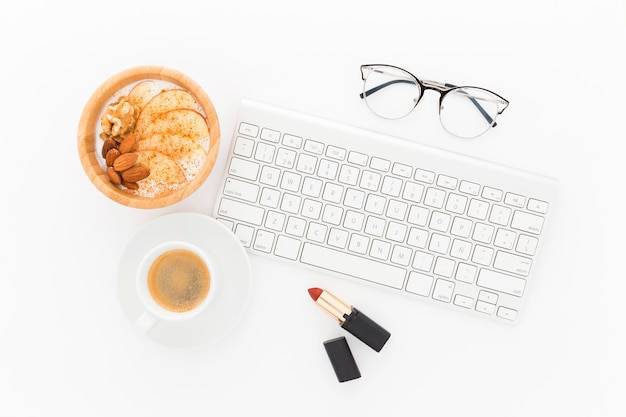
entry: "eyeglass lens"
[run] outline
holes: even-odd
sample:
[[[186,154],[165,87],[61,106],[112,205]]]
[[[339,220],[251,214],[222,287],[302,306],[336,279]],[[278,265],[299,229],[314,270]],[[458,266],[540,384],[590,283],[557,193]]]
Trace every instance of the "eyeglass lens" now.
[[[396,119],[401,118],[407,115],[412,111],[422,94],[421,88],[413,76],[402,70],[391,67],[371,67],[368,73],[365,73],[364,92],[366,102],[370,109],[376,114],[381,117],[389,119]]]
[[[490,92],[479,88],[471,87],[460,87],[452,90],[443,96],[440,106],[440,120],[443,127],[449,132],[455,135],[466,138],[472,138],[480,135],[488,130],[494,123],[499,110],[498,104],[500,101],[497,96]]]

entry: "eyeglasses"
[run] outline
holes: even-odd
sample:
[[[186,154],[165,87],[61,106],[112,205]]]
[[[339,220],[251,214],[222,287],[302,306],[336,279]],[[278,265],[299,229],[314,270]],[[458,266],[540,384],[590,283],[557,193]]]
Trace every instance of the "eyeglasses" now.
[[[371,110],[378,116],[389,119],[398,119],[406,116],[414,109],[421,99],[425,90],[433,90],[440,93],[439,114],[440,121],[444,129],[453,135],[463,138],[473,138],[481,135],[491,128],[496,126],[496,118],[506,109],[509,104],[507,100],[496,94],[483,88],[468,86],[456,86],[451,84],[419,79],[409,72],[401,68],[389,65],[362,65],[361,70],[364,88],[360,96]]]

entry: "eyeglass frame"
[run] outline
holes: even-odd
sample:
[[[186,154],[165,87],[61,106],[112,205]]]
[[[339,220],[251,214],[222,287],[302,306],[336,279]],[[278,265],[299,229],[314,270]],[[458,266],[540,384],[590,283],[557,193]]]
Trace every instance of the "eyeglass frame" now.
[[[509,106],[510,102],[498,94],[485,88],[473,86],[457,86],[449,83],[445,83],[429,80],[421,80],[410,72],[402,68],[396,66],[385,64],[363,64],[360,68],[362,79],[365,85],[366,78],[364,70],[370,67],[384,67],[396,69],[406,73],[412,77],[420,88],[420,96],[415,100],[412,108],[404,115],[397,118],[390,118],[382,116],[370,108],[377,116],[390,119],[399,119],[405,117],[412,112],[422,99],[426,90],[432,90],[440,93],[439,104],[439,113],[441,116],[441,107],[443,100],[448,93],[465,88],[471,88],[485,91],[495,96],[500,100],[498,103],[503,105],[503,109],[498,109],[497,114],[492,118],[474,97],[469,97],[469,99],[479,111],[492,128],[498,126],[494,119],[503,112]],[[398,80],[392,80],[363,92],[359,95],[361,99],[366,99],[366,97],[390,85],[397,83],[409,83],[414,84],[409,80],[396,79]],[[443,128],[451,134],[460,137],[460,136],[448,130],[442,123]],[[479,136],[489,130],[489,127],[481,133],[474,137]]]

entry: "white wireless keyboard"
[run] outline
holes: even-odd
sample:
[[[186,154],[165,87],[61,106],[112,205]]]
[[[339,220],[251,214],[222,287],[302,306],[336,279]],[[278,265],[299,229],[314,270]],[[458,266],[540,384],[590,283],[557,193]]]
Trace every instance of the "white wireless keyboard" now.
[[[556,196],[557,181],[549,178],[377,133],[248,100],[243,100],[213,215],[233,230],[248,251],[322,271],[436,304],[449,306],[458,310],[503,321],[516,321],[534,274],[533,268],[544,236],[551,204]]]

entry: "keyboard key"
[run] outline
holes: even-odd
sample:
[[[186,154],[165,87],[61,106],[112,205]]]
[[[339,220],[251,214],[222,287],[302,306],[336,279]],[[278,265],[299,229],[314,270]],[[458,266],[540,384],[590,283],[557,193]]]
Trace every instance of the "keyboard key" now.
[[[399,289],[403,287],[406,273],[404,268],[394,266],[325,247],[309,243],[305,243],[302,250],[301,261],[306,264],[316,265],[324,269],[341,273],[357,278],[389,287]]]
[[[486,269],[481,269],[478,276],[477,285],[497,291],[519,297],[523,295],[524,290],[527,280],[506,274]]]
[[[338,171],[339,165],[337,162],[331,161],[326,159],[322,159],[319,166],[318,171],[318,176],[324,179],[333,180],[335,179]]]
[[[535,234],[540,234],[543,226],[544,218],[540,216],[516,210],[511,223],[511,227],[518,230]]]
[[[288,134],[284,134],[283,137],[282,143],[286,146],[292,148],[300,148],[302,145],[302,138],[294,135]]]
[[[345,248],[347,244],[349,233],[343,229],[335,228],[331,228],[329,234],[327,243],[331,246],[341,249]]]
[[[509,253],[508,252],[498,251],[495,258],[494,263],[494,267],[501,270],[525,276],[529,274],[532,261],[530,258],[525,257]]]
[[[251,180],[256,180],[260,167],[259,163],[252,162],[238,158],[232,158],[230,164],[228,173],[235,176]]]
[[[324,189],[323,196],[322,195],[323,200],[334,203],[340,203],[342,200],[344,188],[339,185],[331,183],[327,183]]]
[[[226,198],[222,198],[219,206],[218,215],[257,225],[261,225],[264,214],[264,209],[244,203]]]
[[[465,208],[467,204],[467,197],[453,193],[449,195],[448,200],[446,204],[446,210],[458,214],[462,214],[465,212]]]
[[[454,190],[456,188],[458,180],[455,178],[446,175],[440,174],[437,178],[437,185],[443,188]]]
[[[460,183],[459,190],[463,193],[468,194],[474,196],[478,196],[480,189],[480,185],[469,181],[461,181]]]
[[[445,199],[445,191],[430,187],[427,190],[426,195],[424,199],[424,204],[433,207],[441,209],[443,206]]]
[[[512,249],[517,235],[515,232],[509,230],[503,229],[498,229],[495,236],[494,245],[501,248],[508,249]]]
[[[317,242],[321,243],[326,240],[326,233],[329,228],[325,225],[318,223],[313,222],[309,224],[307,232],[307,239]]]
[[[395,175],[406,178],[410,178],[412,174],[412,168],[411,166],[399,163],[394,163],[392,169],[392,173]]]
[[[254,140],[248,138],[242,137],[237,137],[235,145],[233,151],[234,154],[246,157],[251,157],[253,152],[254,144]]]
[[[280,178],[281,172],[280,170],[274,167],[269,166],[265,165],[267,166],[263,166],[259,180],[263,184],[274,186],[277,186]]]
[[[455,262],[450,259],[442,257],[438,257],[435,262],[433,272],[437,275],[442,276],[447,278],[451,278],[454,272]]]
[[[351,208],[362,209],[365,197],[365,192],[352,188],[348,188],[346,191],[343,204]]]
[[[272,249],[275,237],[274,233],[260,229],[257,231],[253,246],[256,250],[267,253],[270,253]]]
[[[416,203],[421,201],[422,195],[423,195],[424,187],[422,184],[418,184],[413,182],[407,182],[404,189],[403,196],[402,194],[403,199]]]
[[[295,151],[284,148],[280,148],[277,153],[276,162],[277,166],[290,169],[294,167],[295,162],[297,154]]]
[[[476,276],[477,270],[476,266],[464,263],[459,263],[455,276],[455,279],[461,281],[465,282],[469,284],[473,284]]]
[[[259,131],[259,127],[248,123],[242,122],[240,124],[238,132],[241,134],[253,137],[257,136]]]
[[[338,181],[345,184],[353,186],[357,184],[359,173],[359,169],[348,165],[343,165],[340,169]]]
[[[371,246],[369,255],[373,258],[383,260],[387,260],[389,256],[391,248],[391,244],[385,241],[377,240],[379,239],[374,239]]]
[[[420,226],[426,226],[428,218],[430,212],[427,208],[412,205],[409,210],[408,218],[407,221],[412,224]]]
[[[388,172],[390,167],[390,161],[376,157],[372,157],[370,163],[370,168],[374,169],[375,170],[384,172]]]
[[[420,251],[416,251],[412,265],[413,269],[414,268],[421,271],[427,272],[431,270],[433,263],[435,258],[433,254]]]
[[[481,220],[486,220],[489,207],[489,203],[476,199],[472,199],[469,205],[467,215],[470,217]]]
[[[363,255],[367,253],[369,245],[370,238],[366,236],[361,235],[357,234],[353,234],[350,239],[350,241],[348,249],[353,252]]]
[[[475,309],[479,312],[487,314],[493,314],[495,311],[495,305],[481,301],[477,301]]]
[[[402,181],[396,178],[388,176],[385,176],[381,188],[381,193],[395,197],[398,197],[400,194],[402,186]]]
[[[284,222],[285,224],[286,215],[282,213],[274,211],[269,211],[266,218],[265,223],[265,227],[272,230],[279,231],[279,232],[283,230]]]
[[[314,141],[309,139],[305,141],[304,150],[318,155],[322,155],[323,153],[324,148],[324,144],[320,142]]]
[[[348,155],[348,162],[358,165],[363,166],[367,166],[368,156],[365,154],[353,151],[350,151]]]
[[[346,150],[335,146],[329,145],[327,148],[326,155],[327,157],[341,161],[345,159],[346,155]]]
[[[227,178],[224,189],[224,194],[233,197],[247,201],[251,202],[255,202],[259,194],[259,186],[255,184],[251,184],[246,182],[231,178]]]
[[[520,235],[516,248],[516,251],[526,255],[533,256],[535,253],[538,244],[538,240],[537,238],[525,235]]]
[[[496,224],[505,226],[508,224],[511,214],[512,210],[510,208],[498,205],[494,205],[492,208],[491,213],[489,217],[489,221]]]
[[[369,191],[377,191],[380,183],[381,178],[381,174],[374,172],[365,170],[367,171],[364,171],[359,184],[360,187]]]
[[[517,311],[506,307],[500,306],[497,312],[497,316],[501,318],[513,321],[516,319],[517,315]]]
[[[275,143],[278,143],[280,139],[280,132],[271,129],[265,128],[264,127],[261,131],[261,139]]]
[[[472,221],[465,218],[459,217],[455,217],[453,221],[450,234],[464,238],[469,238],[471,231],[472,225]]]
[[[270,163],[273,161],[274,155],[276,148],[272,145],[264,143],[259,143],[256,149],[254,159],[261,162]]]
[[[289,213],[295,214],[299,213],[300,209],[300,205],[302,200],[302,197],[292,194],[287,193],[283,195],[280,207],[282,211]]]
[[[317,158],[313,156],[304,153],[299,156],[296,168],[296,170],[305,174],[312,175],[315,171],[316,166],[317,162]]]
[[[436,300],[448,303],[451,301],[455,285],[454,282],[442,279],[437,279],[433,293],[432,298]]]
[[[526,200],[525,197],[518,194],[510,193],[506,193],[505,198],[505,202],[506,204],[514,206],[514,207],[523,208]]]
[[[254,234],[254,228],[250,226],[243,224],[238,224],[235,230],[235,234],[240,241],[244,247],[250,247]]]
[[[478,299],[481,301],[486,302],[492,304],[497,304],[498,298],[498,294],[482,290],[479,292]]]
[[[502,190],[497,189],[490,187],[485,186],[483,189],[481,196],[486,199],[498,202],[502,200],[502,194],[503,194]]]
[[[282,257],[293,260],[297,259],[301,243],[300,240],[281,235],[278,237],[274,251],[275,254]]]
[[[406,290],[411,293],[420,295],[422,296],[429,297],[433,282],[433,277],[428,275],[415,272],[410,272],[407,284]]]
[[[406,247],[395,245],[392,251],[391,257],[390,261],[394,263],[405,266],[409,266],[411,256],[412,254],[412,250]]]
[[[283,176],[281,181],[280,188],[285,190],[294,192],[298,192],[300,188],[300,184],[302,179],[301,175],[291,172],[285,172]]]
[[[384,210],[387,199],[381,196],[373,194],[369,194],[367,198],[364,210],[373,214],[383,215]]]
[[[418,181],[426,183],[431,184],[434,182],[435,177],[435,173],[426,170],[420,169],[416,169],[414,178]]]
[[[302,194],[307,196],[316,198],[320,197],[321,191],[323,184],[321,180],[311,177],[305,177],[301,190]]]
[[[528,209],[534,212],[540,213],[542,214],[546,214],[548,210],[548,204],[547,202],[534,199],[530,198],[528,202]]]
[[[471,308],[473,304],[473,298],[459,294],[456,294],[454,298],[454,304],[461,307],[466,308]]]

